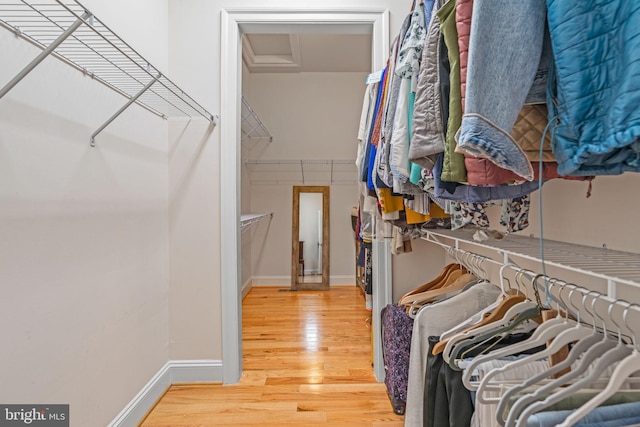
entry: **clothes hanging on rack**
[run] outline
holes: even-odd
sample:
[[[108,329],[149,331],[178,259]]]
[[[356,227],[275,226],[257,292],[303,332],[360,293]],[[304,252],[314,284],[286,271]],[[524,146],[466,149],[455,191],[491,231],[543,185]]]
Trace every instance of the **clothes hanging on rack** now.
[[[496,376],[495,380],[504,382],[523,381],[548,369],[549,363],[546,359],[531,363],[518,370],[512,371]],[[496,413],[498,409],[497,403],[484,403],[476,400],[474,403],[474,413],[471,422],[471,427],[488,427],[496,425]],[[479,364],[474,370],[474,374],[471,378],[476,382],[481,380],[486,373],[493,369],[501,367],[508,363],[511,360],[494,360]],[[495,399],[501,396],[502,390],[500,391],[493,391],[488,393],[488,398]]]
[[[449,1],[436,11],[441,23],[442,41],[446,45],[446,49],[442,49],[441,53],[446,52],[449,68],[449,103],[445,142],[445,150],[443,156],[443,165],[440,177],[441,181],[456,182],[465,182],[467,178],[463,154],[456,152],[456,143],[455,136],[460,127],[462,117],[460,75],[460,58],[458,46],[458,38],[455,21],[455,1]]]
[[[625,404],[606,406],[595,409],[592,413],[583,418],[581,422],[574,425],[577,427],[604,427],[627,426],[640,424],[640,402],[634,402]],[[566,410],[564,411],[553,411],[541,413],[533,416],[527,421],[526,427],[552,427],[561,425],[575,410]]]
[[[481,228],[488,228],[490,224],[485,208],[490,205],[502,204],[502,210],[500,222],[508,232],[515,232],[523,230],[528,226],[528,217],[530,205],[530,196],[526,195],[521,197],[498,202],[481,203],[451,202],[452,220],[451,230],[455,230],[470,225],[474,225]]]
[[[457,342],[449,352],[449,363],[454,363],[464,369],[463,384],[476,392],[476,412],[478,425],[494,425],[494,421],[487,424],[487,410],[480,405],[492,402],[498,406],[488,411],[494,413],[498,422],[507,426],[556,425],[562,420],[562,426],[585,425],[616,420],[620,422],[620,413],[612,406],[605,410],[595,408],[606,399],[598,396],[613,396],[633,372],[640,371],[640,363],[636,363],[634,358],[637,351],[626,342],[620,340],[622,329],[618,330],[613,338],[609,338],[598,331],[596,321],[597,311],[590,314],[594,321],[593,328],[559,315],[542,323],[530,338],[517,344],[506,346],[500,349],[492,348],[486,354],[472,358],[469,363],[456,362],[461,353],[455,351],[455,346],[474,345],[493,336],[500,336],[512,321],[512,313],[505,314],[499,326],[486,325],[494,329],[478,328],[465,333],[462,340],[457,339],[455,334],[447,339]],[[585,388],[595,385],[599,381],[608,387],[586,401],[579,400],[572,402],[572,412],[560,412],[550,406],[570,397]],[[532,372],[516,381],[524,369],[530,369],[545,358],[569,342],[575,342],[565,361],[551,367],[543,365],[543,372]],[[592,295],[590,304],[594,306],[601,294],[571,285],[570,291],[582,293],[582,306],[558,307],[568,311],[588,310],[587,296]],[[614,305],[620,304],[626,307],[622,320],[618,319],[617,324],[623,324],[631,304],[623,302],[612,301],[607,312],[611,315]],[[554,379],[541,382],[566,364],[572,364],[571,370]],[[498,358],[522,353],[523,350],[531,353],[525,357],[500,362]],[[551,293],[564,290],[566,286],[554,286],[545,290]],[[554,337],[553,342],[536,351],[535,347],[548,341],[546,337]],[[628,417],[624,422],[634,422],[635,412],[627,412]],[[468,380],[475,375],[479,385],[474,385]],[[513,390],[525,392],[514,399]],[[640,398],[640,394],[636,393],[633,399],[636,405]],[[448,344],[443,354],[445,361],[450,347]],[[555,302],[562,305],[564,300],[556,296]],[[556,388],[565,384],[573,380],[567,388]],[[635,346],[635,332],[630,330],[633,337],[633,346]],[[514,373],[518,374],[509,378],[503,375]],[[617,414],[608,418],[600,414]],[[620,402],[608,401],[609,406]],[[486,366],[490,360],[494,365]],[[611,394],[604,394],[610,388]],[[591,412],[591,418],[584,417]],[[629,425],[623,423],[614,425]]]
[[[407,396],[407,388],[409,369],[409,356],[413,326],[413,319],[407,313],[405,308],[395,304],[389,304],[381,311],[382,335],[382,346],[385,374],[385,386],[393,409],[396,414],[403,415],[405,411]]]
[[[410,355],[406,413],[405,414],[405,426],[422,426],[424,383],[427,355],[429,351],[428,342],[423,339],[429,336],[438,336],[443,332],[475,314],[495,301],[500,293],[500,289],[490,283],[481,283],[448,299],[433,305],[429,305],[420,310],[414,320],[414,325]]]
[[[451,272],[448,265],[437,278],[404,295],[400,301],[411,309],[422,298],[429,301],[416,311],[411,337],[405,425],[437,425],[486,427],[499,425],[526,426],[540,417],[552,416],[551,412],[572,409],[578,418],[565,420],[563,426],[573,425],[601,404],[611,405],[640,401],[640,393],[623,390],[636,379],[627,378],[640,368],[640,352],[635,350],[636,332],[629,324],[628,313],[637,309],[624,301],[608,300],[605,310],[616,326],[602,331],[599,322],[605,322],[600,310],[594,308],[603,297],[600,293],[538,275],[512,265],[490,260],[501,265],[500,286],[488,282],[470,283],[453,296],[441,293],[445,299],[429,304],[430,298]],[[484,258],[449,246],[450,254],[461,262],[465,262],[482,277]],[[471,296],[484,287],[494,294],[483,302]],[[552,358],[558,350],[566,348],[569,343],[573,343],[563,359]],[[505,269],[514,270],[515,277],[506,288]],[[556,309],[549,317],[539,318],[541,312],[554,304]],[[449,321],[470,307],[475,308],[454,322]]]
[[[453,369],[450,364],[446,363],[441,354],[435,355],[430,350],[427,356],[427,368],[425,374],[425,387],[423,397],[423,426],[449,425],[454,426],[469,426],[473,423],[474,414],[478,415],[478,404],[474,403],[472,394],[464,387],[461,371]],[[467,357],[472,357],[483,352],[488,348],[497,349],[526,340],[531,337],[531,332],[511,334],[498,340],[475,347],[468,353]],[[526,376],[540,372],[546,368],[546,364],[540,363],[518,373],[518,377],[526,378]],[[440,342],[440,337],[429,337],[429,348],[432,350],[436,343]],[[491,408],[485,408],[484,413],[491,412]],[[510,376],[508,379],[518,379]]]
[[[405,183],[410,179],[412,167],[408,157],[409,143],[411,133],[411,125],[414,109],[415,96],[420,66],[420,60],[426,35],[424,11],[423,7],[416,7],[412,13],[409,27],[399,48],[397,61],[394,72],[394,79],[400,79],[399,92],[390,143],[391,147],[390,165],[394,180]]]
[[[501,226],[509,233],[527,228],[530,194],[550,179],[591,180],[593,176],[640,170],[640,158],[632,106],[640,87],[640,66],[627,62],[640,47],[635,29],[640,27],[640,10],[626,2],[623,15],[613,14],[616,2],[596,2],[592,10],[575,9],[552,0],[526,0],[516,3],[503,0],[432,0],[415,6],[404,22],[400,36],[395,40],[380,82],[365,95],[377,99],[366,103],[370,120],[359,163],[367,169],[361,179],[368,184],[369,213],[405,235],[419,235],[434,224],[431,213],[435,205],[452,217],[448,223],[440,222],[435,226],[491,228],[486,210],[492,203],[502,207]],[[500,422],[523,427],[533,415],[550,412],[559,398],[597,384],[607,365],[620,363],[612,385],[575,410],[581,416],[617,390],[618,381],[640,366],[640,357],[628,343],[593,334],[581,322],[557,317],[542,322],[529,337],[516,344],[507,344],[525,324],[529,327],[544,308],[537,294],[516,300],[495,285],[485,282],[468,287],[459,283],[449,289],[427,288],[402,298],[415,319],[412,326],[405,422],[407,426],[438,424],[447,418],[451,425],[486,424],[493,408],[502,408]],[[571,41],[596,14],[616,15],[596,26],[601,32],[573,46]],[[441,340],[440,333],[469,323],[469,318],[492,306],[499,294],[502,302],[478,322]],[[485,373],[475,377],[475,402],[467,389],[470,381],[464,363],[482,363]],[[608,54],[597,43],[622,41],[625,48]],[[490,361],[482,358],[499,351],[516,360]],[[562,371],[575,356],[585,363],[567,374]],[[457,396],[458,410],[450,412],[446,394]],[[609,25],[634,29],[607,34],[604,29]],[[561,347],[569,357],[557,363],[554,351]],[[554,390],[559,381],[579,381],[560,391]],[[559,311],[572,312],[576,310],[557,301]],[[481,290],[493,294],[493,300],[476,295]],[[579,83],[587,76],[599,86]],[[503,408],[519,392],[528,392]],[[557,336],[547,345],[552,330]],[[568,348],[570,338],[577,343]]]
[[[441,93],[442,80],[440,65],[440,23],[437,11],[441,5],[441,1],[436,1],[430,16],[426,39],[421,60],[421,66],[417,81],[411,139],[409,154],[409,160],[428,170],[432,169],[439,153],[445,150],[445,119],[443,115]]]
[[[594,175],[619,174],[627,171],[640,172],[640,148],[638,140],[640,133],[640,111],[637,107],[640,100],[640,65],[636,59],[640,51],[640,9],[636,3],[622,0],[613,1],[579,2],[574,5],[569,3],[549,0],[547,4],[549,24],[555,62],[555,80],[548,101],[552,116],[557,121],[553,131],[554,150],[558,159],[560,173],[568,175]]]
[[[545,67],[548,71],[548,64],[544,64],[543,39],[546,11],[544,0],[528,0],[521,2],[474,0],[469,52],[465,110],[457,145],[466,152],[477,157],[486,158],[504,169],[510,170],[528,182],[533,179],[533,170],[529,160],[510,134],[519,112],[530,92],[543,94],[546,81]],[[544,99],[529,99],[530,102],[544,101]],[[537,70],[539,79],[534,80]]]
[[[382,320],[382,325],[383,356],[385,365],[385,383],[388,395],[395,413],[404,414],[406,406],[409,369],[409,354],[413,329],[413,318],[409,313],[410,309],[425,293],[432,292],[429,296],[424,297],[430,301],[420,301],[420,304],[435,303],[435,300],[442,299],[460,292],[459,283],[466,285],[476,277],[469,274],[467,270],[459,264],[450,264],[445,266],[437,277],[405,294],[398,304],[390,304],[386,306],[381,314]]]
[[[397,196],[428,197],[451,213],[448,207],[434,199],[481,203],[494,200],[508,200],[528,195],[549,179],[590,180],[596,175],[640,169],[640,155],[628,110],[640,89],[635,65],[621,69],[634,50],[640,49],[631,33],[604,32],[596,39],[615,41],[630,38],[635,42],[624,44],[626,51],[609,55],[616,61],[604,61],[604,52],[588,44],[569,48],[572,32],[585,26],[577,24],[584,16],[573,18],[577,12],[571,9],[572,22],[560,22],[556,16],[563,16],[565,10],[552,1],[530,0],[517,4],[479,0],[431,0],[411,9],[393,45],[385,73],[382,101],[372,120],[379,124],[373,140],[365,141],[358,155],[374,164],[366,172],[369,189],[389,188]],[[569,129],[575,129],[581,113],[577,101],[598,95],[595,86],[576,84],[581,68],[593,58],[598,59],[588,72],[596,72],[607,92],[593,102],[594,111],[580,141],[570,142]],[[603,129],[604,134],[594,139],[612,141],[613,126],[607,121],[610,114],[617,114],[619,134],[629,125],[628,131],[609,148],[603,148],[608,154],[597,154],[595,143],[581,141],[593,139],[590,129]],[[625,3],[628,14],[617,14],[608,25],[622,27],[640,20],[640,12]],[[613,6],[599,3],[590,13],[610,14]],[[559,121],[549,127],[548,114]],[[560,101],[568,106],[558,115]],[[552,19],[547,26],[547,11]]]

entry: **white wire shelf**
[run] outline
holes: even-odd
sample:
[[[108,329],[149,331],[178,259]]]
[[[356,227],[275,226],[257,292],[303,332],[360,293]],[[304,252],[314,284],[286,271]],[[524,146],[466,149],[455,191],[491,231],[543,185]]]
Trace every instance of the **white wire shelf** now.
[[[244,162],[248,169],[250,178],[252,184],[300,184],[319,183],[332,185],[337,184],[348,184],[352,185],[357,182],[357,170],[354,160],[316,159],[292,159],[288,160],[248,160]]]
[[[273,142],[273,137],[249,103],[246,98],[242,95],[241,122],[241,126],[242,140],[266,140],[269,142]]]
[[[0,25],[13,32],[18,36],[41,48],[43,52],[28,65],[0,91],[0,98],[3,96],[50,54],[61,60],[124,96],[130,101],[92,136],[92,144],[95,136],[133,102],[164,118],[171,117],[203,117],[210,121],[214,122],[218,119],[182,90],[104,24],[81,4],[74,0],[38,0],[0,1]]]
[[[267,219],[271,219],[273,217],[273,213],[264,214],[263,212],[259,214],[247,214],[241,215],[241,222],[240,220],[241,228],[241,234],[249,230],[252,226],[256,225],[263,220]]]
[[[610,288],[617,283],[640,287],[640,254],[611,250],[611,249],[586,246],[545,239],[543,243],[545,264],[603,279],[609,283]],[[518,258],[541,262],[540,245],[540,239],[512,234],[505,235],[502,239],[492,238],[482,242],[474,241],[473,236],[476,230],[469,229],[459,230],[424,230],[423,239],[439,244],[458,248],[462,244],[468,244],[497,251],[497,255],[503,256],[502,263],[514,258]]]

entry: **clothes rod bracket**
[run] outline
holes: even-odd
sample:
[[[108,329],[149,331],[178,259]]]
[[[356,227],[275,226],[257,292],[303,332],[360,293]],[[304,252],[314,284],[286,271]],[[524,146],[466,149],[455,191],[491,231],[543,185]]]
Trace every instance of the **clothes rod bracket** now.
[[[132,104],[150,88],[163,74],[159,73],[139,91],[139,92],[129,99],[129,101],[122,107],[91,135],[90,140],[90,145],[95,148],[95,137],[100,133]]]
[[[63,42],[70,36],[84,23],[86,19],[93,16],[88,12],[86,10],[80,18],[79,18],[59,36],[46,48],[24,68],[8,83],[0,90],[0,99],[4,96],[25,77],[32,71],[47,57]],[[21,30],[17,29],[16,35],[20,36]]]

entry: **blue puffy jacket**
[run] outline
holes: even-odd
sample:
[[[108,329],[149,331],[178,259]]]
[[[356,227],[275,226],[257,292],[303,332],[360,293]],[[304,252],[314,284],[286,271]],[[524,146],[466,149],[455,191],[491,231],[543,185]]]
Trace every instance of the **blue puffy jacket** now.
[[[609,175],[620,174],[626,171],[640,171],[640,0],[595,0],[587,1],[547,0],[549,26],[554,54],[556,85],[551,88],[548,101],[551,113],[556,119],[553,143],[553,148],[559,165],[558,172],[564,175]]]

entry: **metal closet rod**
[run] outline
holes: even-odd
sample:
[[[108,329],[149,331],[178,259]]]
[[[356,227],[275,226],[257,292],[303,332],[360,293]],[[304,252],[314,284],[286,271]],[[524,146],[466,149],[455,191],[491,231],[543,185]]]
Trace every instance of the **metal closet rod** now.
[[[331,165],[329,164],[351,165],[355,165],[355,160],[351,160],[343,159],[345,160],[319,159],[283,159],[281,160],[249,160],[245,161],[245,164],[260,165],[288,165],[311,164],[324,164]]]
[[[329,178],[328,180],[330,184],[334,184],[334,165],[355,165],[355,160],[343,160],[321,159],[309,159],[307,160],[249,160],[245,161],[245,165],[290,165],[299,167],[300,174],[303,185],[306,183],[305,172],[305,165],[326,165],[330,166]]]
[[[130,100],[91,135],[91,145],[95,146],[95,137],[134,102],[166,119],[166,115],[146,103],[153,101],[145,98],[145,102],[138,100],[147,92],[151,92],[156,100],[186,116],[194,116],[185,110],[191,110],[216,124],[219,117],[210,113],[154,67],[96,17],[77,1],[69,2],[81,9],[81,14],[59,0],[51,3],[30,3],[22,0],[23,8],[19,3],[0,5],[0,13],[5,12],[9,17],[0,16],[0,24],[12,30],[19,36],[44,50],[0,90],[0,99],[5,95],[48,56],[52,55],[104,84]],[[94,70],[90,70],[73,60],[74,54],[77,61],[90,65]],[[60,47],[67,40],[71,40],[73,47]],[[135,94],[128,93],[126,89],[133,90],[143,87]],[[87,32],[79,31],[84,25],[92,31]],[[151,89],[156,82],[161,88]],[[152,78],[145,85],[143,81]],[[62,26],[71,23],[66,29]],[[56,9],[56,2],[61,8]],[[33,30],[25,30],[19,26]],[[59,14],[66,11],[67,15]],[[64,30],[56,37],[60,30]]]

